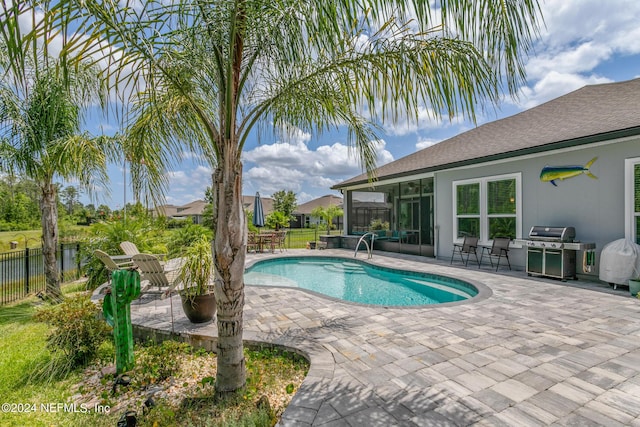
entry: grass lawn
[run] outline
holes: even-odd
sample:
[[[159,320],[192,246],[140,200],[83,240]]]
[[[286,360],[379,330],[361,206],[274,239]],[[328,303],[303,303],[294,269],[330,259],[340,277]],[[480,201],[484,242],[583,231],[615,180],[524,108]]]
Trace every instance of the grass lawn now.
[[[10,251],[10,242],[14,241],[18,242],[18,247],[15,249],[24,250],[25,248],[25,237],[28,248],[37,248],[41,247],[41,241],[42,231],[38,228],[37,230],[15,231],[10,231],[0,232],[0,253]]]
[[[0,395],[4,406],[0,414],[0,426],[44,426],[59,425],[60,413],[44,412],[41,404],[64,402],[69,398],[71,385],[80,380],[80,373],[72,373],[62,379],[50,379],[46,370],[55,360],[46,348],[47,325],[32,321],[31,317],[35,310],[32,301],[0,308]],[[6,408],[7,404],[16,404]]]
[[[136,367],[130,372],[131,382],[114,390],[113,345],[108,341],[100,347],[99,361],[83,369],[66,370],[54,369],[67,363],[65,359],[47,349],[47,337],[50,326],[31,319],[41,301],[33,299],[21,303],[0,307],[0,397],[4,405],[0,415],[0,426],[114,426],[127,409],[135,409],[138,414],[138,426],[194,425],[229,426],[273,426],[308,372],[308,363],[298,356],[269,349],[253,351],[245,350],[247,373],[247,387],[232,398],[220,401],[216,399],[213,385],[216,367],[216,354],[194,350],[183,344],[143,345],[137,344],[135,349]],[[150,410],[143,413],[142,408],[150,389],[159,391]],[[62,290],[67,294],[80,291],[84,286],[66,285]],[[266,398],[269,402],[266,410],[263,402]],[[64,372],[57,375],[52,372]]]

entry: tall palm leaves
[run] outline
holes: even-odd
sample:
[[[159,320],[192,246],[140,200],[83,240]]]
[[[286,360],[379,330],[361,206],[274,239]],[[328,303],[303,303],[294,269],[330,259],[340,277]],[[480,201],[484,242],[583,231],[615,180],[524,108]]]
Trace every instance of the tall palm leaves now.
[[[313,133],[344,126],[365,170],[374,169],[373,143],[380,123],[407,117],[416,119],[424,107],[435,117],[451,117],[458,113],[474,118],[479,101],[497,102],[503,82],[513,95],[524,78],[523,55],[530,47],[537,30],[538,0],[441,0],[434,6],[426,0],[399,1],[387,0],[200,0],[129,2],[85,0],[74,12],[88,38],[69,49],[104,58],[109,64],[105,76],[132,106],[128,113],[128,142],[135,152],[133,178],[144,176],[152,184],[145,188],[151,197],[167,185],[162,173],[185,148],[197,152],[216,169],[213,175],[216,288],[218,307],[218,369],[216,387],[219,392],[234,391],[244,384],[244,363],[242,352],[243,273],[247,230],[241,204],[242,168],[240,157],[245,143],[267,129],[291,130],[294,126]]]
[[[97,183],[106,181],[106,159],[114,153],[111,141],[105,138],[93,138],[80,131],[83,110],[92,102],[105,99],[105,92],[97,73],[92,67],[81,64],[70,68],[65,55],[51,56],[50,44],[55,45],[64,37],[44,21],[38,21],[43,11],[28,3],[13,3],[7,6],[4,2],[0,14],[3,24],[0,29],[0,170],[23,174],[36,182],[40,191],[41,220],[43,231],[43,251],[47,293],[56,298],[60,297],[60,278],[56,258],[58,238],[57,215],[57,188],[53,180],[57,178],[77,179],[84,188],[90,188]],[[37,24],[41,25],[41,37],[37,37],[33,31]]]

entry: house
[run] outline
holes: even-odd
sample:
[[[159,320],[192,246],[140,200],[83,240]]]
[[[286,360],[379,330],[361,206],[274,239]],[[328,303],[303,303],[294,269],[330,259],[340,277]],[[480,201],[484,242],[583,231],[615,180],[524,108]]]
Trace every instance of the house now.
[[[255,204],[255,196],[250,196],[242,195],[242,205],[245,212],[253,213]],[[262,204],[265,217],[273,212],[273,207],[274,199],[267,197],[260,197]]]
[[[178,207],[176,213],[172,215],[172,219],[184,220],[191,219],[194,224],[203,224],[203,216],[204,212],[207,202],[203,200],[197,200],[189,203],[185,205]]]
[[[465,235],[476,235],[484,245],[490,245],[494,236],[508,236],[513,239],[527,238],[531,226],[575,226],[576,240],[595,243],[598,252],[608,242],[625,237],[639,243],[640,206],[640,79],[623,82],[588,86],[512,116],[485,124],[380,167],[376,170],[377,182],[369,183],[366,175],[357,176],[332,187],[342,191],[345,196],[345,235],[357,235],[370,229],[372,223],[390,223],[380,243],[383,249],[446,259],[451,256],[454,243],[460,243]],[[518,268],[525,268],[527,252],[524,244],[512,240],[510,252],[511,264]],[[572,166],[554,180],[546,166]],[[586,273],[578,261],[577,274]]]
[[[181,206],[169,204],[158,206],[153,212],[153,216],[163,216],[169,219],[182,220],[190,220],[195,224],[202,224],[204,211],[207,204],[204,200],[197,200]]]
[[[291,228],[306,228],[323,222],[320,218],[315,217],[311,214],[313,210],[319,207],[326,208],[333,205],[334,206],[342,207],[343,199],[340,197],[333,195],[326,195],[297,206],[296,210],[293,213],[295,220],[291,222]],[[334,218],[333,224],[340,229],[341,219],[343,218]]]
[[[201,200],[196,200],[181,206],[169,204],[158,206],[153,212],[153,216],[164,216],[169,219],[182,220],[186,220],[190,219],[194,224],[203,224],[203,215],[208,202]],[[244,211],[253,212],[255,196],[242,196],[242,204]],[[273,211],[273,199],[269,198],[261,197],[265,216]]]

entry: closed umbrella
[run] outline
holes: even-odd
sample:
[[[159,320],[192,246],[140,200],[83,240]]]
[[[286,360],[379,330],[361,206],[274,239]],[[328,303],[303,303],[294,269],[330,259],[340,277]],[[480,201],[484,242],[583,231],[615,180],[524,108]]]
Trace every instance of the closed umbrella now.
[[[257,227],[263,227],[265,223],[263,206],[262,203],[259,192],[257,192],[255,197],[254,204],[253,221],[253,225]]]

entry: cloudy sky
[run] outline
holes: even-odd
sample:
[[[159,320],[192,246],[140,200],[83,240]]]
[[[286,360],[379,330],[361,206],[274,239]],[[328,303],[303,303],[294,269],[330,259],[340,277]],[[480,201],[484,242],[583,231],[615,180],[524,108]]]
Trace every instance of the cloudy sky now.
[[[521,88],[521,94],[517,102],[507,99],[496,113],[479,117],[478,124],[492,121],[540,104],[586,85],[628,80],[640,76],[640,0],[540,0],[546,25],[542,30],[542,36],[527,64],[528,85]],[[359,163],[340,132],[328,133],[319,136],[298,131],[286,139],[261,140],[259,144],[247,145],[243,156],[244,170],[244,194],[251,195],[258,191],[266,197],[280,190],[295,191],[299,204],[326,194],[339,194],[329,188],[333,185],[362,172]],[[376,142],[379,165],[389,162],[470,129],[473,125],[466,122],[434,122],[425,110],[418,123],[399,123],[392,127],[385,127],[380,140]],[[207,167],[193,164],[185,154],[185,160],[178,169],[170,172],[171,190],[166,196],[167,202],[178,205],[203,198],[205,189],[210,183],[211,170]],[[97,203],[105,203],[114,208],[121,207],[124,200],[124,179],[122,165],[111,165],[112,197],[99,196]],[[131,192],[127,191],[127,200],[131,202]]]

